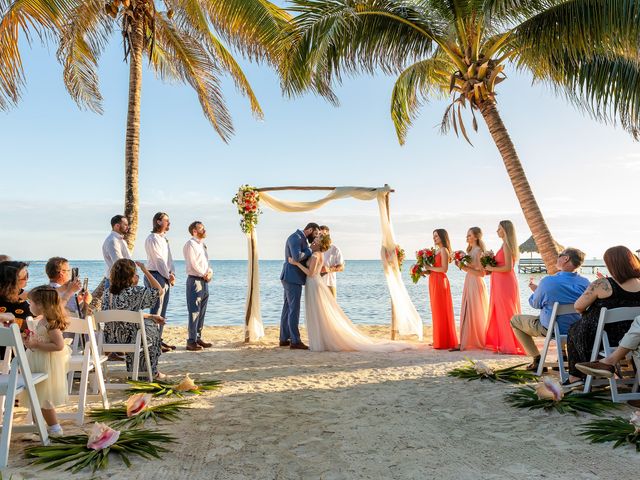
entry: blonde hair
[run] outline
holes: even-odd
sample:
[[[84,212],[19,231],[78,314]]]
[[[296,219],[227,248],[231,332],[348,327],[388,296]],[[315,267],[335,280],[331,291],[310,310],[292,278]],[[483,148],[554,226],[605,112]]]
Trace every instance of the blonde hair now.
[[[319,248],[321,252],[326,252],[329,248],[331,246],[332,242],[331,238],[329,234],[324,234],[326,235],[320,235],[318,241]]]
[[[43,316],[47,323],[47,329],[50,330],[58,329],[64,331],[68,326],[69,322],[66,314],[61,304],[60,297],[56,288],[46,285],[36,287],[29,292],[28,298],[42,309]]]
[[[480,249],[483,252],[487,250],[484,242],[482,239],[483,233],[480,227],[472,227],[468,230],[476,237],[477,243],[477,245]],[[473,246],[469,244],[466,250],[467,253],[471,252]]]
[[[515,262],[519,259],[519,249],[516,235],[515,228],[512,222],[508,220],[503,220],[498,223],[503,229],[505,233],[504,243],[510,251],[512,257],[512,261]]]

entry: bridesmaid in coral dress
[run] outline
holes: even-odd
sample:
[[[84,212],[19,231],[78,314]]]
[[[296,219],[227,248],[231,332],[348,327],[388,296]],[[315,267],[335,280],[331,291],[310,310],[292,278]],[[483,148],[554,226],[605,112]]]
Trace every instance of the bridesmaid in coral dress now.
[[[521,313],[518,285],[514,270],[514,265],[518,257],[518,246],[514,227],[511,221],[504,220],[499,223],[497,234],[503,241],[503,245],[495,256],[497,266],[486,266],[485,270],[491,273],[491,283],[488,324],[486,336],[486,348],[499,353],[525,355],[524,350],[516,338],[510,325],[510,321],[513,315]]]
[[[488,308],[489,303],[486,285],[483,279],[485,273],[480,261],[480,257],[486,248],[482,238],[482,230],[478,227],[473,227],[468,230],[466,238],[468,243],[466,251],[471,258],[469,265],[459,267],[466,272],[461,302],[460,325],[460,343],[459,350],[470,350],[474,349],[481,350],[485,348],[485,339],[487,326]]]
[[[429,278],[429,294],[432,314],[433,334],[433,349],[449,349],[455,347],[458,343],[455,327],[453,306],[449,281],[446,274],[450,260],[450,244],[448,234],[445,229],[436,229],[433,233],[433,237],[434,243],[437,249],[435,263],[433,267],[426,267],[430,271]]]

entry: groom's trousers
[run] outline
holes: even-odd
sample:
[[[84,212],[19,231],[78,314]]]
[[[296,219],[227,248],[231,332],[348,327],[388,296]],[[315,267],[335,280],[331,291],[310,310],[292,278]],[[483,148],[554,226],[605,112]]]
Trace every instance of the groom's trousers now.
[[[285,341],[290,340],[292,344],[296,344],[301,343],[299,329],[300,305],[302,293],[302,285],[287,282],[283,280],[282,282],[284,290],[284,302],[281,316],[280,335],[280,341]]]

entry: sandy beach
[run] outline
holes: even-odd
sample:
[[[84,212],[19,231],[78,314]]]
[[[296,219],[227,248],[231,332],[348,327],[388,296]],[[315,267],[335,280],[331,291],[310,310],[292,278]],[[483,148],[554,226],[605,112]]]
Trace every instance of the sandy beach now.
[[[465,355],[486,361],[493,366],[508,366],[524,361],[522,357],[499,356],[488,352],[455,352],[426,350],[383,354],[357,353],[316,353],[277,347],[277,328],[267,327],[267,337],[257,344],[243,346],[241,327],[207,327],[203,337],[215,343],[212,349],[197,353],[184,351],[185,327],[167,327],[170,342],[180,345],[178,350],[162,356],[160,369],[176,380],[188,372],[196,377],[221,379],[224,388],[193,398],[193,409],[177,422],[158,426],[179,438],[160,462],[137,459],[129,470],[115,457],[106,472],[70,474],[28,466],[20,451],[32,442],[24,435],[14,434],[5,478],[22,479],[51,478],[108,479],[430,479],[628,479],[640,468],[640,456],[628,446],[613,451],[609,445],[594,446],[577,436],[577,427],[589,418],[513,409],[502,398],[514,386],[477,381],[469,382],[445,376],[447,371],[463,363]],[[388,326],[366,326],[366,333],[387,339]],[[66,420],[63,424],[66,434],[78,433],[83,429]],[[114,391],[109,398],[115,401],[125,396]],[[632,410],[624,406],[623,415]]]

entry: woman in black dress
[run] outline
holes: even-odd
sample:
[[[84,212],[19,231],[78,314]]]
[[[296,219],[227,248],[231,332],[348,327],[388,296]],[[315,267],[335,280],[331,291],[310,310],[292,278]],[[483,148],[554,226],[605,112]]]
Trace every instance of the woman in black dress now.
[[[604,261],[611,277],[595,279],[575,304],[576,309],[583,317],[569,328],[567,347],[568,352],[570,377],[568,383],[574,383],[583,379],[585,375],[574,367],[577,363],[590,361],[601,308],[635,307],[640,306],[640,260],[627,248],[623,246],[617,246],[608,249],[604,254]],[[628,330],[632,321],[616,322],[605,327],[611,346],[616,346]]]
[[[29,276],[26,263],[14,261],[5,261],[0,263],[0,315],[0,320],[6,324],[14,322],[19,325],[21,330],[26,329],[26,318],[33,316],[26,298],[26,294],[25,290]]]
[[[126,259],[120,259],[114,263],[110,275],[110,287],[103,293],[102,310],[120,310],[139,311],[150,308],[155,304],[159,296],[161,286],[141,262],[136,262]],[[162,379],[167,376],[158,371],[157,366],[161,350],[160,338],[158,324],[165,324],[162,316],[145,314],[145,329],[152,373],[155,379]],[[105,329],[105,341],[109,343],[134,343],[138,328],[136,324],[115,322],[106,324]],[[137,272],[136,265],[140,268],[149,282],[151,288],[137,285],[139,278]],[[126,365],[129,372],[133,371],[133,353],[126,353]],[[139,368],[141,372],[147,371],[145,359],[141,354]]]

